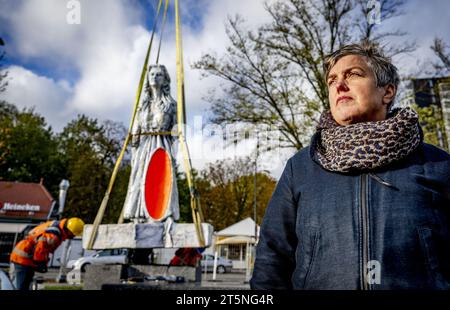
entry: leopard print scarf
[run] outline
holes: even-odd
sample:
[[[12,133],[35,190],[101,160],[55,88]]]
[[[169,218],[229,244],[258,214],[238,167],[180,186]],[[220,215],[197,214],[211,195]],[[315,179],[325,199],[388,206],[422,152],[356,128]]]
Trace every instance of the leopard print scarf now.
[[[346,172],[366,170],[370,170],[384,166],[401,159],[407,156],[417,148],[422,140],[422,135],[418,121],[418,116],[416,112],[410,108],[395,109],[389,114],[387,119],[382,121],[359,123],[346,126],[340,126],[333,118],[329,110],[322,113],[312,145],[311,151],[314,159],[326,170],[338,172]]]

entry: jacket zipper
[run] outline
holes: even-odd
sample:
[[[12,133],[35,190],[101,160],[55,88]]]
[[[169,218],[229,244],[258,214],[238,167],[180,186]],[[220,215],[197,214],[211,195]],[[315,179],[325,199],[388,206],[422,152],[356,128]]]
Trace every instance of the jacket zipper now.
[[[369,290],[370,288],[367,280],[367,267],[369,259],[369,225],[368,213],[367,198],[367,191],[368,175],[364,173],[361,177],[360,202],[361,202],[361,219],[362,241],[362,257],[361,280],[362,282],[360,287],[364,290]]]

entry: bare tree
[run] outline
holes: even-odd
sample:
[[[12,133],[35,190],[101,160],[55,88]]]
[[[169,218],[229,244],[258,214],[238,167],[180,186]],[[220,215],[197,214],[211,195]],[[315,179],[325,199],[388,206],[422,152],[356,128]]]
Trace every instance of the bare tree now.
[[[194,68],[201,69],[203,76],[215,76],[227,81],[223,88],[227,96],[223,98],[218,97],[213,93],[206,99],[213,103],[211,121],[218,124],[229,123],[244,123],[271,126],[280,132],[280,146],[301,149],[307,142],[322,110],[329,107],[326,81],[323,76],[323,62],[326,55],[346,44],[364,39],[385,44],[388,37],[405,35],[400,32],[380,32],[376,25],[367,23],[366,16],[374,10],[379,10],[383,21],[401,14],[400,8],[403,2],[393,4],[391,0],[375,1],[378,5],[370,7],[367,1],[359,0],[284,0],[265,5],[273,21],[260,27],[255,31],[246,30],[241,16],[229,17],[226,29],[230,43],[225,54],[220,58],[212,54],[204,54],[201,59],[194,64]],[[404,44],[399,47],[389,46],[388,50],[391,55],[413,50],[415,44]]]
[[[215,229],[222,229],[247,217],[253,217],[254,207],[254,181],[256,176],[257,180],[256,194],[257,198],[257,218],[261,219],[272,193],[276,182],[267,174],[260,172],[255,176],[252,165],[247,164],[252,160],[248,157],[230,159],[218,161],[208,165],[201,173],[201,177],[198,180],[198,189],[201,195],[202,204],[206,220],[214,225]]]
[[[439,38],[435,38],[433,44],[433,45],[429,47],[434,51],[435,55],[440,59],[440,63],[434,63],[433,65],[436,70],[438,74],[445,72],[449,72],[450,70],[450,51],[447,50],[450,46],[446,44],[443,40]]]
[[[398,30],[384,31],[382,32],[378,30],[377,18],[380,23],[387,20],[398,17],[404,14],[403,7],[406,2],[405,0],[392,1],[390,0],[356,0],[356,11],[360,11],[355,13],[354,23],[352,26],[357,27],[359,31],[359,36],[360,40],[368,39],[372,41],[379,42],[384,48],[386,54],[392,57],[399,54],[413,52],[416,48],[416,43],[402,40],[395,44],[393,39],[402,37],[408,34],[407,32]]]

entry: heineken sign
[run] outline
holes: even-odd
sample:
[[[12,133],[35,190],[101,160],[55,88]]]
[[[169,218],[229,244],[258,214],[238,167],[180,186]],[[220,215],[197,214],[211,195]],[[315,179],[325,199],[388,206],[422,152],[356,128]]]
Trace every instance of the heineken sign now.
[[[0,210],[5,211],[14,211],[39,212],[41,207],[38,205],[24,204],[10,203],[6,202],[2,204],[0,201]]]

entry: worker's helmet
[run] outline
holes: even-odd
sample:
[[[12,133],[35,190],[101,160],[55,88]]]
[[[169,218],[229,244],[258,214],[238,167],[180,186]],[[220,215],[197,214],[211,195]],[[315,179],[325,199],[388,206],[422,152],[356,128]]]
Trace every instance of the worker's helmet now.
[[[78,236],[82,234],[85,223],[79,218],[75,217],[67,220],[67,222],[66,226],[67,230],[71,232],[74,236]]]

